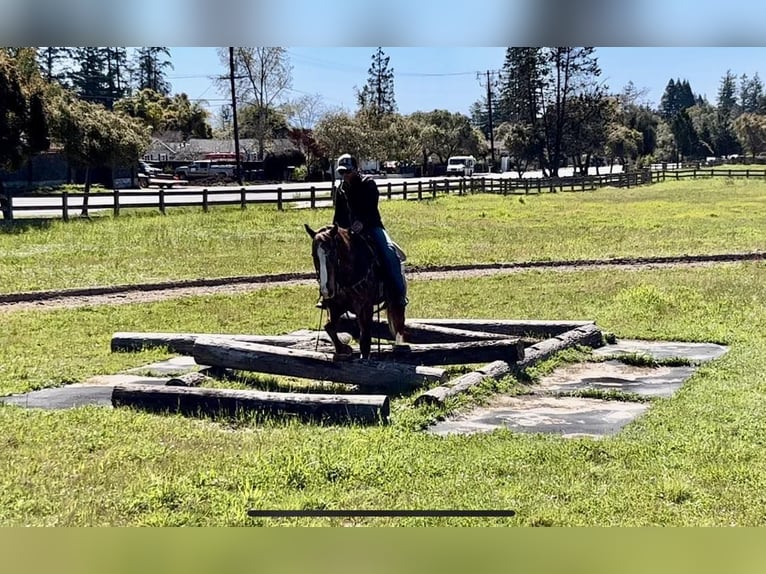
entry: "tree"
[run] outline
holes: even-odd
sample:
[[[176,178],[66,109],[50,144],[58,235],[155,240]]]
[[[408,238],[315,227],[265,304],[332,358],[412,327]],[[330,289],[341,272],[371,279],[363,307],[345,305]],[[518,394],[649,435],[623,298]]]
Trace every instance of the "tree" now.
[[[436,155],[442,164],[446,163],[449,157],[458,153],[473,154],[480,154],[481,150],[477,131],[472,126],[468,117],[459,113],[453,113],[446,110],[434,110],[430,112],[416,112],[410,115],[411,119],[420,124],[420,140],[419,144],[423,154],[424,160],[432,155]]]
[[[107,70],[107,63],[108,53],[104,48],[94,47],[79,47],[73,49],[73,56],[75,63],[75,69],[70,72],[70,80],[73,88],[78,97],[87,101],[101,104],[110,109],[115,98],[111,88],[112,82]]]
[[[607,127],[617,115],[618,102],[613,99],[606,99],[599,94],[595,95],[584,93],[571,98],[567,114],[569,118],[563,136],[563,148],[566,154],[572,157],[574,166],[581,175],[587,175],[591,160],[595,156],[600,156],[604,146],[604,142],[607,137]],[[634,148],[629,156],[634,158],[636,154]]]
[[[694,130],[697,135],[698,145],[695,155],[702,157],[706,155],[715,155],[716,135],[719,130],[718,116],[716,108],[707,102],[690,107],[686,111],[691,120]]]
[[[238,120],[240,133],[240,137],[257,139],[262,133],[267,132],[272,136],[286,137],[288,128],[285,116],[281,111],[274,108],[260,109],[257,104],[248,104],[241,107],[238,111]]]
[[[154,91],[163,95],[169,95],[171,86],[166,77],[166,70],[173,70],[173,64],[169,61],[170,51],[168,47],[141,47],[136,50],[135,57],[135,89],[140,90],[149,89]]]
[[[368,79],[366,85],[356,94],[360,110],[372,112],[373,118],[395,113],[397,109],[394,92],[394,70],[389,65],[390,57],[385,54],[379,46],[377,50],[372,56],[372,62],[368,72]]]
[[[524,48],[508,47],[501,75],[499,99],[497,109],[497,116],[498,124],[504,122],[517,123],[521,122],[530,125],[535,125],[539,118],[542,104],[541,99],[549,72],[549,67],[546,61],[545,48]]]
[[[737,115],[741,112],[737,103],[736,94],[736,78],[729,69],[721,80],[718,94],[717,105],[717,128],[714,134],[714,141],[713,146],[717,154],[722,156],[734,154],[740,152],[740,147],[733,129],[733,122]]]
[[[688,111],[688,108],[684,108],[672,118],[669,124],[674,137],[677,148],[677,152],[682,158],[699,157],[699,137],[695,129]]]
[[[258,114],[254,126],[254,136],[258,141],[258,155],[260,159],[264,158],[265,141],[273,136],[272,125],[269,120],[270,114],[285,91],[290,87],[292,80],[292,70],[285,47],[239,47],[234,49],[234,64],[235,90],[238,101],[253,105]],[[218,52],[220,60],[229,69],[229,48],[219,48]],[[230,80],[229,76],[219,78],[219,84],[225,93],[231,95]]]
[[[733,126],[737,137],[744,151],[749,153],[754,157],[761,152],[766,151],[766,116],[758,114],[746,113],[742,113],[734,122]]]
[[[505,149],[509,151],[511,164],[516,170],[520,178],[532,160],[532,159],[540,156],[543,152],[544,143],[540,137],[540,132],[533,126],[528,123],[523,122],[511,123],[507,122],[500,125],[495,136],[496,141],[502,141]]]
[[[661,98],[660,105],[660,116],[667,121],[672,121],[674,117],[684,110],[694,105],[697,101],[692,91],[688,80],[676,80],[670,79]]]
[[[66,47],[39,47],[37,50],[37,58],[43,78],[49,83],[56,82],[65,87],[69,86],[65,65],[66,62],[72,58],[72,48]]]
[[[53,138],[61,144],[64,154],[72,165],[84,168],[86,172],[82,214],[87,215],[89,193],[91,184],[90,175],[91,168],[101,166],[133,165],[149,146],[149,129],[141,122],[122,113],[109,111],[101,105],[73,98],[63,93],[53,104],[51,127]]]
[[[367,138],[355,118],[346,111],[329,111],[319,119],[314,130],[314,136],[324,155],[329,158],[334,158],[343,153],[350,153],[358,158],[370,156],[370,150]]]
[[[313,129],[325,110],[322,96],[318,94],[305,94],[286,103],[282,108],[289,127],[289,137],[298,147],[301,152],[305,155],[309,172],[311,172],[320,153],[319,146],[313,135]]]
[[[750,79],[746,74],[742,74],[740,88],[740,105],[743,113],[764,113],[766,110],[762,109],[764,102],[764,91],[763,84],[757,73]]]
[[[0,169],[15,171],[32,155],[49,147],[47,115],[44,106],[44,85],[40,77],[36,66],[34,49],[22,48],[12,55],[9,50],[0,47]],[[0,208],[5,219],[12,219],[12,214],[9,198],[0,179]]]
[[[610,164],[610,173],[616,159],[620,160],[621,165],[626,166],[628,157],[635,157],[638,152],[638,147],[641,141],[641,134],[637,130],[631,129],[624,125],[617,123],[612,123],[607,130],[606,139],[605,151]]]
[[[142,120],[152,129],[152,133],[156,136],[168,132],[178,132],[184,141],[191,138],[209,139],[212,135],[212,129],[208,121],[209,114],[199,102],[191,102],[185,93],[175,95],[171,98],[150,89],[144,89],[129,97],[124,98],[115,103],[114,110]]]
[[[563,148],[564,136],[572,119],[568,112],[568,107],[572,98],[583,95],[595,101],[604,97],[604,87],[596,81],[601,72],[593,47],[558,47],[547,49],[546,58],[550,71],[549,79],[544,85],[543,111],[542,115],[545,133],[547,167],[551,176],[556,177],[563,158]]]

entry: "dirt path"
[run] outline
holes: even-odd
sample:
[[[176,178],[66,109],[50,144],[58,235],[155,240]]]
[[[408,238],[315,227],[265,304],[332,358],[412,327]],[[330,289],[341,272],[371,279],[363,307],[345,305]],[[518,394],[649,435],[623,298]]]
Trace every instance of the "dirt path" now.
[[[299,285],[316,285],[314,274],[306,273],[285,274],[227,278],[104,287],[4,294],[0,294],[0,313],[24,310],[47,310],[88,306],[143,303],[197,295],[244,293],[264,288]],[[442,266],[408,270],[407,275],[409,281],[422,281],[516,273],[536,269],[566,272],[608,268],[625,270],[667,267],[684,267],[734,263],[746,261],[763,261],[766,257],[766,252],[728,254],[594,260],[529,262],[522,263]]]

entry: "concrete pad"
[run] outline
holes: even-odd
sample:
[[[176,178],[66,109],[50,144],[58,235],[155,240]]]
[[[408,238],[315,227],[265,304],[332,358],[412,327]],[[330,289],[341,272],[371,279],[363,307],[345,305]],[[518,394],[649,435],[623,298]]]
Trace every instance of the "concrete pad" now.
[[[593,354],[599,356],[616,356],[628,354],[645,354],[659,361],[664,359],[683,358],[695,363],[706,362],[718,358],[728,352],[729,347],[712,343],[695,343],[622,339],[615,344],[610,344],[594,350]]]
[[[153,375],[174,375],[183,374],[201,369],[192,356],[176,356],[166,360],[127,370],[126,373],[149,373]]]
[[[477,409],[457,420],[439,422],[426,431],[435,435],[470,434],[505,428],[519,432],[557,434],[565,438],[584,437],[601,437],[614,434],[648,408],[647,404],[641,403],[567,397],[547,397],[531,395],[513,397],[500,397],[492,406]]]
[[[670,397],[683,385],[684,381],[694,373],[696,366],[680,366],[640,367],[624,364],[615,359],[600,363],[581,363],[568,365],[558,368],[551,374],[542,378],[533,388],[533,394],[539,395],[544,394],[567,393],[584,390],[617,391],[651,397]]]
[[[0,402],[7,404],[30,408],[55,409],[73,408],[87,405],[111,407],[112,388],[116,385],[133,384],[151,384],[164,386],[168,378],[143,377],[128,375],[107,375],[90,378],[86,383],[78,383],[60,387],[43,389],[22,394],[0,397]]]
[[[70,384],[68,387],[97,386],[107,386],[112,387],[117,385],[136,384],[153,384],[164,385],[170,378],[163,378],[125,374],[118,374],[114,375],[102,375],[93,377],[81,383]]]
[[[64,409],[91,405],[98,406],[111,406],[112,386],[69,385],[65,387],[44,389],[20,395],[0,397],[0,402],[11,405],[30,408],[55,409]]]

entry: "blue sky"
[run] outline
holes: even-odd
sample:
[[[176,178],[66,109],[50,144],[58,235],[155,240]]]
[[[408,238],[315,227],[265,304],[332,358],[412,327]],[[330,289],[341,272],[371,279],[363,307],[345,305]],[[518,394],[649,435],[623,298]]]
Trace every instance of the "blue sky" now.
[[[596,51],[602,70],[602,78],[612,91],[619,91],[631,80],[638,88],[648,88],[647,101],[657,104],[670,78],[688,79],[694,92],[706,96],[711,103],[715,103],[721,78],[729,69],[737,76],[745,74],[751,77],[756,73],[766,82],[766,47],[599,47]],[[485,93],[486,70],[498,70],[503,64],[506,47],[382,47],[395,73],[395,96],[401,114],[438,109],[468,113],[470,105]],[[291,98],[304,94],[320,94],[328,106],[355,110],[354,87],[364,84],[375,47],[301,47],[287,48],[293,70]],[[227,72],[218,59],[215,48],[193,47],[175,47],[170,49],[174,69],[168,73],[173,93],[185,92],[191,99],[206,99],[212,112],[216,112],[224,102],[224,96],[218,92],[209,77]]]

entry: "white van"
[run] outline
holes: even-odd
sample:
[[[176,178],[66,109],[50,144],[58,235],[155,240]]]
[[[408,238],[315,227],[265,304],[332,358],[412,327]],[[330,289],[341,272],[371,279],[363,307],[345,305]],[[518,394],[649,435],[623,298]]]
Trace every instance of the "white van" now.
[[[453,156],[448,159],[446,175],[450,176],[473,176],[476,160],[472,155],[470,156]]]

